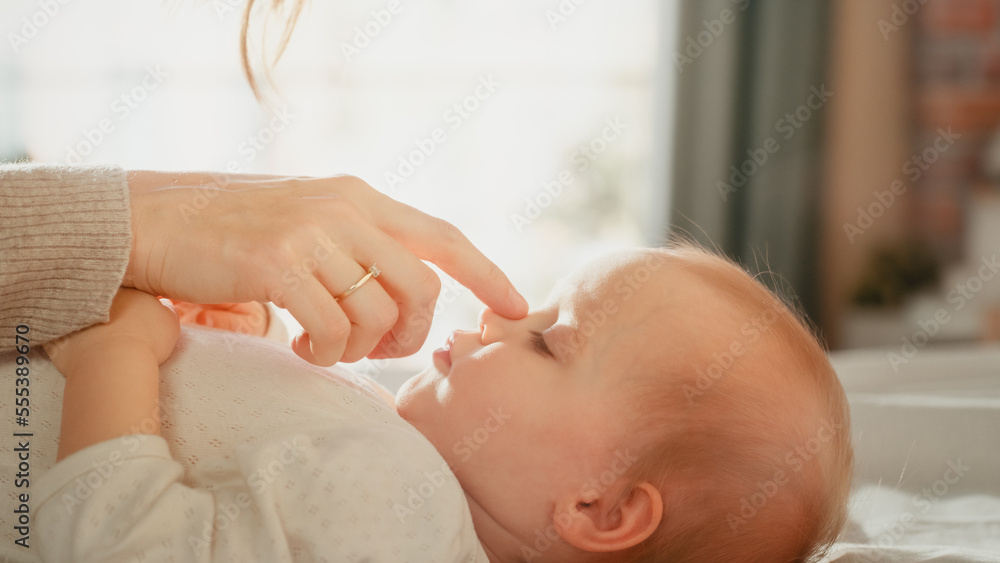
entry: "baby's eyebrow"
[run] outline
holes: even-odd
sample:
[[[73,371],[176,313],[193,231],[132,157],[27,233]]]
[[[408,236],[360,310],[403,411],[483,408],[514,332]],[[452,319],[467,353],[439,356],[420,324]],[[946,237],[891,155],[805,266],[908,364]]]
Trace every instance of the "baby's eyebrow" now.
[[[557,324],[544,331],[550,351],[552,351],[558,360],[564,363],[567,362],[575,356],[581,354],[586,344],[586,339],[582,339],[578,330],[565,324]]]

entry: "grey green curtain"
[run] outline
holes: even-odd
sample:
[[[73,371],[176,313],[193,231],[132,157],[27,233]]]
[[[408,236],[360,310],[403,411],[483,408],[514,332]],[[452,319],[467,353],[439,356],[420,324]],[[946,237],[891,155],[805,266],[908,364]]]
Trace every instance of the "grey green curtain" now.
[[[816,274],[818,247],[818,206],[822,179],[821,144],[825,108],[836,93],[825,80],[830,7],[828,0],[681,0],[679,39],[672,52],[670,70],[678,75],[669,222],[674,230],[682,230],[709,247],[716,247],[756,272],[768,268],[778,276],[765,276],[761,279],[796,300],[814,321],[819,307]]]

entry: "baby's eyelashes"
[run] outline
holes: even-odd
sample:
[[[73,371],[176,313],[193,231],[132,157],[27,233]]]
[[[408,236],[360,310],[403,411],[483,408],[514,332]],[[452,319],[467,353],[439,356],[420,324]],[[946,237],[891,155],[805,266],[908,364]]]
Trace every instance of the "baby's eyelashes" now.
[[[541,332],[532,330],[530,331],[531,337],[531,341],[535,348],[541,353],[551,358],[555,358],[545,341]]]

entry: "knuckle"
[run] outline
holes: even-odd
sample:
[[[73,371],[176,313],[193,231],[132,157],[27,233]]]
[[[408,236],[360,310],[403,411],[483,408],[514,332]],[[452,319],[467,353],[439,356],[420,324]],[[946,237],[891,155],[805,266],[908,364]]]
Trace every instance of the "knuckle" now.
[[[431,222],[431,230],[443,244],[450,246],[454,246],[464,242],[465,238],[459,229],[447,221],[439,218],[433,218]]]
[[[324,340],[334,343],[346,342],[350,336],[352,326],[349,320],[345,317],[327,321],[324,332]]]
[[[346,174],[347,175],[338,176],[338,178],[342,180],[345,185],[353,189],[373,189],[369,184],[360,178],[354,175]]]
[[[399,315],[399,311],[397,305],[392,300],[386,300],[386,302],[376,308],[373,314],[373,323],[379,334],[386,332],[395,325]]]
[[[415,296],[417,301],[424,303],[436,301],[442,286],[441,280],[433,270],[425,265],[421,264],[414,286]]]
[[[488,266],[487,270],[484,274],[489,281],[494,282],[499,282],[507,280],[506,276],[499,266],[491,262]]]
[[[380,193],[369,184],[357,176],[349,175],[339,175],[325,179],[326,193],[340,195],[340,199],[355,203]]]
[[[345,187],[352,193],[356,195],[370,195],[381,194],[377,190],[364,180],[356,176],[350,175],[343,176]]]
[[[395,351],[397,356],[405,356],[418,352],[423,342],[425,335],[417,334],[417,331],[412,327],[407,327],[401,335],[394,341],[396,342]]]

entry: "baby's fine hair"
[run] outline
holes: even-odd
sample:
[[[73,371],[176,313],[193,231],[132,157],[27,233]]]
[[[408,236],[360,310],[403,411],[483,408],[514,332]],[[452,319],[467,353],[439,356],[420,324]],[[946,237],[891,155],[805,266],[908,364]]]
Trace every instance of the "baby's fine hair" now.
[[[628,552],[627,562],[752,562],[781,563],[818,561],[836,539],[845,522],[853,465],[848,406],[844,392],[821,344],[802,315],[732,261],[686,240],[674,240],[660,250],[689,272],[719,300],[714,309],[728,311],[725,322],[702,326],[691,338],[661,345],[683,351],[684,360],[663,363],[649,373],[640,374],[629,395],[636,414],[628,429],[638,440],[640,455],[627,477],[634,482],[648,481],[657,486],[663,497],[663,518],[654,535]]]

